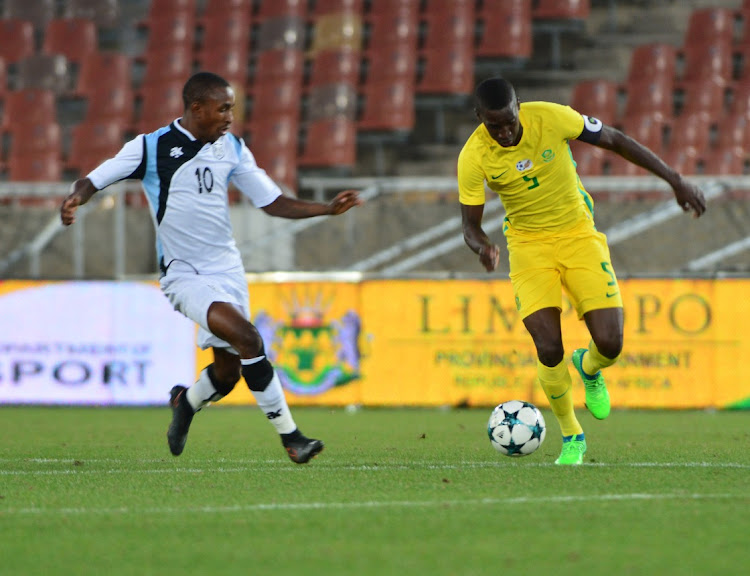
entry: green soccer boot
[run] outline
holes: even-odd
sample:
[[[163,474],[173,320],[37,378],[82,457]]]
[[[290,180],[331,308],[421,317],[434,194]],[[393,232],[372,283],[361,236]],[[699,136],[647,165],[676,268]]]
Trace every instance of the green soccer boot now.
[[[587,449],[584,433],[574,436],[563,436],[563,441],[561,454],[555,462],[558,465],[579,465],[583,463],[583,457]]]
[[[610,413],[610,400],[608,391],[603,377],[600,370],[593,377],[585,373],[582,366],[583,355],[589,351],[585,347],[574,351],[572,358],[573,364],[582,379],[585,386],[585,404],[590,413],[596,418],[600,420],[606,419]]]

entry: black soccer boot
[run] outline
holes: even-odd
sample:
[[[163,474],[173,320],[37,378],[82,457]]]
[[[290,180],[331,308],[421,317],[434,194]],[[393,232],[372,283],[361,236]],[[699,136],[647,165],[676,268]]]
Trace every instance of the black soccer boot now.
[[[324,449],[324,445],[322,441],[315,439],[308,438],[302,434],[299,430],[296,430],[289,434],[285,434],[281,435],[283,445],[292,461],[298,464],[305,464],[315,457]]]
[[[187,388],[180,385],[175,385],[170,392],[170,404],[173,413],[173,417],[167,432],[167,437],[170,450],[173,455],[178,456],[183,452],[187,439],[188,431],[194,415],[194,411],[188,401],[186,395]]]

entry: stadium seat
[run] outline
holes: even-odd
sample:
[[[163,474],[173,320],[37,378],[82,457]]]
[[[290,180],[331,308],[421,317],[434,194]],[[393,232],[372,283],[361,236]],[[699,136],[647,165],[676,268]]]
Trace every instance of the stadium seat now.
[[[8,66],[19,61],[29,57],[35,53],[34,33],[33,24],[29,21],[14,19],[4,19],[0,21],[0,36],[3,40],[0,44],[0,56]]]
[[[631,55],[627,78],[627,86],[633,86],[646,84],[661,77],[674,78],[676,73],[677,50],[673,45],[662,43],[647,43],[635,47]]]
[[[49,90],[32,89],[24,90],[10,91],[6,93],[2,118],[2,130],[13,130],[18,126],[51,123],[56,122],[56,106],[55,93]]]
[[[56,15],[56,11],[55,0],[4,0],[2,15],[3,19],[14,19],[29,21],[35,29],[41,32]]]
[[[249,17],[249,12],[252,8],[252,4],[246,0],[206,0],[203,7],[203,17],[210,17],[214,14],[220,14],[224,12],[228,12],[243,11],[248,12],[247,16]]]
[[[380,49],[368,50],[364,58],[364,84],[394,81],[399,82],[403,80],[410,82],[413,86],[416,80],[417,58],[417,53],[414,48],[405,44],[385,44]]]
[[[577,167],[578,174],[584,176],[598,176],[603,174],[604,164],[604,150],[595,146],[575,140],[569,142],[572,155]]]
[[[244,52],[246,58],[250,45],[250,34],[251,24],[249,7],[242,5],[246,7],[229,11],[216,11],[208,13],[201,19],[201,26],[202,32],[200,46],[198,53],[199,59],[206,53],[219,47],[232,46],[238,51]]]
[[[256,54],[253,84],[261,86],[267,82],[272,82],[283,79],[295,79],[298,83],[302,81],[304,66],[304,55],[302,51],[294,48],[283,48],[285,49],[269,50],[263,51]]]
[[[295,17],[304,18],[307,14],[307,0],[275,0],[261,2],[256,16],[261,20],[273,19],[280,17]]]
[[[476,55],[480,57],[526,59],[531,57],[533,47],[532,36],[532,0],[484,0],[476,18],[482,23],[482,34],[476,50]]]
[[[584,20],[589,17],[590,9],[590,0],[538,0],[533,8],[532,15],[534,20]]]
[[[387,10],[388,4],[377,2],[378,10],[373,7],[370,13],[366,15],[366,21],[369,32],[367,36],[367,50],[374,51],[395,44],[412,46],[416,49],[419,33],[419,11],[416,4],[409,4],[403,9],[396,5],[391,11]]]
[[[293,49],[302,51],[305,47],[306,31],[305,19],[295,16],[280,16],[261,21],[259,25],[257,35],[258,39],[256,49],[258,53],[270,50]]]
[[[356,126],[354,121],[344,116],[331,117],[312,121],[308,124],[306,137],[303,152],[298,161],[299,167],[353,167],[356,160]]]
[[[66,0],[64,5],[63,18],[80,18],[91,21],[99,28],[112,28],[116,26],[120,23],[119,17],[120,13],[119,0]]]
[[[475,4],[474,0],[431,0],[422,15],[422,21],[425,27],[424,36],[424,48],[428,50],[438,48],[446,44],[460,44],[467,43],[473,47],[476,15]]]
[[[359,80],[361,51],[346,47],[341,49],[326,50],[315,54],[311,61],[312,67],[309,84],[311,87],[334,83],[345,83],[356,86]]]
[[[129,86],[119,86],[115,84],[108,84],[90,92],[86,95],[87,101],[85,116],[85,122],[109,122],[128,127],[132,126],[134,111],[134,94]]]
[[[141,104],[135,131],[141,133],[149,133],[169,124],[176,118],[182,116],[184,109],[182,98],[182,90],[185,79],[181,80],[149,85],[144,87],[141,92]]]
[[[702,156],[708,147],[710,138],[710,134],[712,119],[703,114],[697,113],[684,113],[672,120],[670,132],[669,141],[666,145],[667,150],[675,147],[687,150],[691,150],[698,156]]]
[[[145,55],[145,71],[141,83],[141,89],[145,86],[162,83],[174,80],[180,80],[184,82],[191,74],[193,67],[193,59],[191,51],[187,51],[180,47],[170,48],[166,47],[165,49],[150,52]]]
[[[646,114],[653,114],[663,121],[670,119],[674,113],[673,78],[661,77],[643,85],[638,85],[631,87],[625,86],[626,94],[624,117],[639,116]]]
[[[301,102],[302,98],[301,79],[292,78],[278,80],[274,82],[269,81],[257,83],[252,93],[252,101],[250,119],[251,123],[256,120],[274,116],[287,115],[299,120],[301,112]]]
[[[30,89],[52,90],[56,95],[63,95],[72,90],[72,81],[67,60],[62,54],[35,54],[17,62],[16,87],[21,90]]]
[[[125,54],[121,52],[92,52],[81,63],[79,70],[75,92],[79,95],[88,95],[102,88],[102,79],[106,78],[107,87],[116,87],[127,90],[131,89],[132,60]]]
[[[618,115],[618,84],[613,81],[600,79],[582,81],[575,85],[570,103],[571,107],[583,114],[596,117],[606,124],[613,125]]]
[[[310,92],[307,109],[307,113],[306,117],[308,121],[312,121],[336,117],[342,117],[353,120],[356,116],[357,104],[357,92],[355,87],[349,84],[341,83],[336,84],[329,84],[313,87]]]
[[[709,118],[715,118],[723,113],[725,109],[725,86],[723,82],[717,79],[707,80],[703,82],[695,82],[681,86],[680,89],[683,95],[682,101],[681,114],[701,113]]]
[[[716,147],[706,154],[703,159],[703,166],[702,173],[708,175],[741,175],[744,173],[745,161],[745,155],[742,148],[734,146]]]
[[[315,19],[312,45],[310,51],[313,56],[324,51],[332,50],[349,49],[358,51],[363,49],[363,22],[361,14],[349,12],[341,12],[322,15]]]
[[[149,22],[154,20],[185,14],[194,17],[196,13],[196,0],[150,0],[147,18],[144,25],[150,26]]]
[[[683,72],[679,79],[684,83],[690,83],[695,82],[700,83],[710,80],[719,81],[726,85],[732,80],[733,72],[733,54],[731,45],[726,42],[721,41],[710,44],[687,44],[682,51],[684,61]]]
[[[472,93],[474,86],[474,68],[473,47],[456,45],[451,47],[433,49],[422,53],[423,69],[422,74],[417,83],[417,94],[467,95]]]
[[[726,114],[720,118],[716,131],[716,139],[715,148],[723,148],[736,147],[742,149],[750,149],[750,117],[744,112]]]
[[[248,78],[248,61],[247,48],[233,45],[217,45],[211,49],[202,52],[198,62],[200,70],[210,71],[219,75],[226,79],[232,86],[236,92],[241,89],[244,93]]]
[[[194,47],[196,19],[193,13],[179,13],[165,15],[158,18],[153,18],[148,21],[148,36],[144,56],[164,50],[174,51],[182,50],[191,55]]]
[[[7,81],[7,67],[4,59],[0,56],[0,105],[3,101],[8,88]]]
[[[27,182],[56,182],[60,181],[62,174],[62,163],[60,157],[59,151],[41,155],[37,154],[29,155],[15,155],[11,154],[8,159],[8,173],[10,181]]]
[[[364,4],[363,0],[315,0],[314,7],[312,13],[313,18],[329,14],[336,13],[346,12],[358,14],[362,14]]]
[[[63,54],[68,61],[78,64],[85,58],[98,50],[98,42],[96,25],[92,21],[79,18],[74,19],[53,19],[47,27],[44,37],[42,51],[47,54]]]
[[[625,115],[620,128],[623,132],[658,154],[662,148],[662,142],[664,119],[652,112],[640,115]],[[614,153],[607,153],[604,160],[609,167],[609,173],[613,175],[630,176],[650,174],[647,171],[635,165]]]
[[[278,148],[282,149],[289,148],[296,151],[298,138],[299,126],[298,118],[292,115],[276,115],[274,116],[258,118],[255,122],[249,123],[246,127],[251,150],[258,148]]]
[[[664,162],[682,175],[694,175],[698,173],[698,157],[694,150],[688,149],[684,149],[678,146],[666,150],[662,156]]]
[[[364,100],[362,116],[357,125],[358,130],[371,131],[411,131],[415,125],[414,85],[412,78],[402,78],[404,79],[378,83],[368,82],[363,89]]]
[[[280,149],[267,149],[263,147],[252,151],[257,163],[275,182],[296,195],[297,185],[297,157],[296,150]]]
[[[689,16],[687,29],[684,36],[684,46],[702,46],[711,45],[717,42],[733,43],[735,28],[735,11],[727,8],[702,8],[693,10]]]
[[[16,155],[22,156],[39,154],[44,155],[48,153],[60,153],[61,147],[61,132],[60,125],[56,122],[47,122],[43,123],[25,124],[22,126],[18,126],[10,130],[12,141],[10,148],[10,153]]]
[[[123,126],[109,122],[84,122],[73,127],[72,131],[70,152],[64,165],[68,169],[77,171],[82,175],[86,175],[103,161],[115,155],[120,149],[124,143],[124,131]]]

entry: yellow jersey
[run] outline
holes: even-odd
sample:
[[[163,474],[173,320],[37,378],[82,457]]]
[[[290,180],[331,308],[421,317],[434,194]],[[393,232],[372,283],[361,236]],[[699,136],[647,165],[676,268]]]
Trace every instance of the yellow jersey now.
[[[587,220],[593,225],[593,201],[582,185],[568,144],[569,140],[580,136],[584,128],[584,117],[571,107],[547,102],[526,102],[519,105],[519,119],[524,132],[517,146],[503,147],[491,137],[483,123],[467,139],[458,159],[459,202],[466,205],[480,205],[485,203],[485,184],[499,195],[506,211],[506,219],[513,230],[523,233],[545,235],[569,230],[577,227]]]

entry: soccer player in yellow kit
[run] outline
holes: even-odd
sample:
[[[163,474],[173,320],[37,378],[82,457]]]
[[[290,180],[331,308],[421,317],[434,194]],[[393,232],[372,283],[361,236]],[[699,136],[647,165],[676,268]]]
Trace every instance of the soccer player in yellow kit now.
[[[503,228],[508,248],[511,280],[519,313],[536,346],[538,378],[559,423],[563,437],[562,453],[555,463],[565,465],[581,464],[587,447],[583,430],[574,413],[570,375],[564,357],[561,329],[562,286],[566,290],[578,314],[585,322],[592,338],[588,347],[575,350],[572,361],[585,386],[587,408],[597,420],[608,417],[611,403],[601,370],[615,363],[623,345],[623,306],[606,239],[594,226],[592,200],[580,181],[567,141],[577,139],[616,153],[665,180],[672,187],[678,205],[698,218],[706,209],[703,193],[648,149],[620,131],[565,106],[547,102],[519,102],[513,86],[503,78],[491,78],[480,83],[475,91],[477,116],[481,123],[465,143],[458,160],[458,180],[464,239],[488,272],[496,270],[500,251],[481,228],[486,186],[498,193],[507,212]]]

